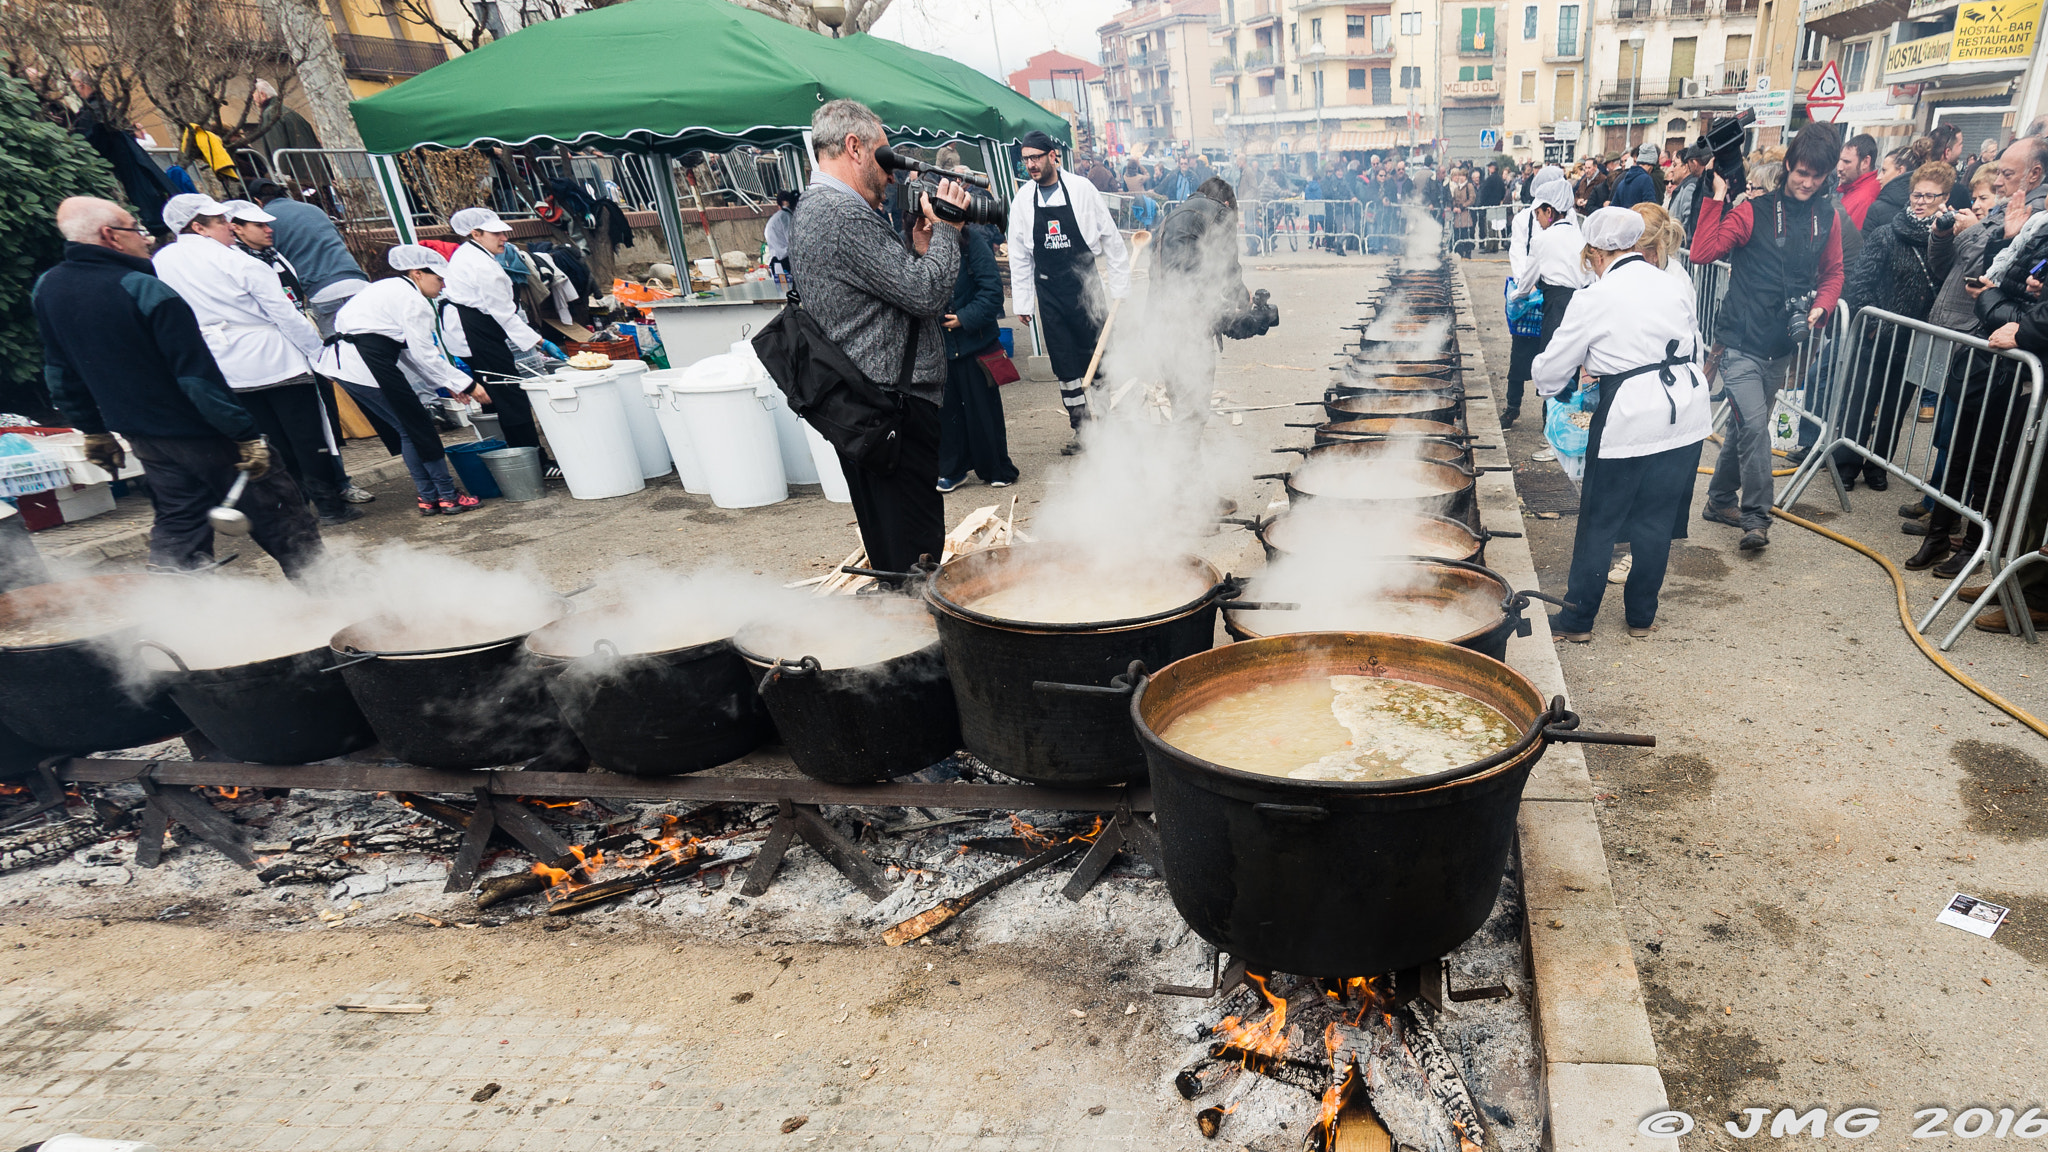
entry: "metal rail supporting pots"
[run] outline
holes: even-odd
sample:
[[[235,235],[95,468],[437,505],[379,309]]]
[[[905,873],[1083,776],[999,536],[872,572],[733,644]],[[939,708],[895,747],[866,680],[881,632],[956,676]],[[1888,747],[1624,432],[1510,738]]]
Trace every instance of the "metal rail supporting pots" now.
[[[88,637],[0,646],[0,722],[32,745],[76,754],[133,747],[167,739],[191,728],[191,723],[161,688],[145,689],[139,697],[124,680],[116,656],[130,651],[139,634],[138,626],[117,623]],[[0,596],[0,634],[18,633],[43,620],[61,620],[73,613],[91,615],[102,611],[118,622],[122,603],[133,600],[151,581],[169,578],[134,574],[101,576],[24,587]]]
[[[1237,596],[1238,582],[1220,577],[1213,564],[1185,555],[1153,565],[1187,587],[1187,599],[1147,616],[1073,624],[1036,623],[987,615],[971,607],[979,600],[1025,581],[1079,581],[1073,573],[1091,571],[1090,557],[1079,550],[1056,544],[1027,544],[982,550],[947,562],[925,585],[924,595],[937,623],[967,751],[1002,772],[1033,783],[1066,787],[1108,786],[1143,779],[1144,759],[1124,713],[1122,696],[1107,687],[1134,660],[1165,663],[1212,646],[1217,603]]]
[[[599,608],[558,621],[525,637],[526,662],[537,672],[554,707],[596,764],[613,772],[643,776],[679,775],[719,766],[743,756],[774,738],[775,729],[755,686],[756,677],[727,637],[651,653],[632,652],[633,608]]]
[[[1260,474],[1253,479],[1280,479],[1293,503],[1313,500],[1339,502],[1368,512],[1466,518],[1475,506],[1474,476],[1451,464],[1421,459],[1382,461],[1326,456],[1309,460],[1293,473]],[[1333,445],[1310,451],[1318,454],[1368,445]],[[1392,489],[1403,491],[1396,495],[1366,495],[1366,491],[1383,492]]]
[[[344,628],[330,641],[339,674],[386,751],[396,758],[425,767],[459,770],[495,767],[545,757],[549,763],[574,764],[583,761],[583,752],[566,727],[539,674],[520,657],[525,632],[461,646],[410,650],[367,647],[402,635],[402,627],[388,620],[372,620]]]
[[[192,669],[173,648],[144,639],[136,647],[160,652],[176,665],[176,670],[158,673],[158,681],[202,735],[227,754],[244,762],[295,766],[342,755],[375,744],[377,737],[342,679],[331,674],[338,656],[328,646],[227,667]]]
[[[1395,460],[1427,460],[1445,463],[1469,475],[1476,475],[1482,469],[1472,466],[1470,449],[1464,444],[1456,441],[1427,438],[1367,438],[1347,439],[1304,447],[1284,447],[1273,449],[1275,454],[1301,454],[1307,461],[1340,459],[1366,461]],[[1505,466],[1492,466],[1494,470],[1507,470]]]
[[[1168,890],[1183,919],[1212,945],[1256,967],[1331,978],[1399,970],[1449,954],[1479,928],[1494,904],[1513,839],[1522,787],[1550,743],[1564,741],[1654,746],[1654,738],[1581,732],[1560,696],[1547,703],[1529,680],[1502,663],[1453,645],[1411,637],[1346,633],[1299,633],[1233,644],[1189,657],[1149,675],[1130,676],[1129,714],[1147,759]],[[1522,735],[1504,751],[1449,771],[1399,780],[1363,782],[1301,780],[1242,771],[1201,760],[1165,743],[1158,734],[1192,708],[1261,684],[1335,675],[1392,676],[1461,692],[1496,708]]]
[[[912,600],[898,602],[931,636],[930,642],[902,655],[849,667],[827,667],[780,635],[775,625],[750,626],[735,636],[734,647],[760,677],[757,688],[796,767],[809,777],[833,784],[873,783],[918,771],[951,755],[961,747],[959,715],[940,642],[928,613]],[[894,597],[843,598],[886,602]]]
[[[1330,550],[1329,536],[1335,534],[1346,557],[1373,559],[1439,559],[1484,565],[1486,543],[1495,537],[1520,538],[1519,532],[1495,533],[1441,516],[1390,515],[1344,507],[1341,503],[1327,502],[1284,511],[1264,519],[1227,518],[1224,522],[1251,529],[1262,545],[1269,564],[1289,556]]]
[[[1442,393],[1464,397],[1462,386],[1453,375],[1385,375],[1373,373],[1362,373],[1340,368],[1338,378],[1326,387],[1326,396],[1356,396],[1395,395],[1421,393]]]
[[[1297,610],[1283,613],[1224,608],[1225,631],[1237,642],[1294,632],[1317,631],[1373,631],[1414,635],[1453,644],[1504,662],[1509,638],[1532,632],[1524,614],[1533,600],[1562,604],[1557,599],[1539,591],[1514,591],[1502,576],[1477,564],[1438,560],[1393,560],[1345,566],[1345,586],[1326,596],[1296,587],[1284,576],[1254,579],[1246,588],[1249,595],[1268,593],[1300,604]],[[1393,627],[1380,606],[1387,602],[1398,602],[1413,610],[1411,626]]]
[[[1425,420],[1463,427],[1463,393],[1431,391],[1389,395],[1365,394],[1350,396],[1328,394],[1320,401],[1299,402],[1304,407],[1321,406],[1328,422],[1335,423],[1358,419],[1397,418]]]

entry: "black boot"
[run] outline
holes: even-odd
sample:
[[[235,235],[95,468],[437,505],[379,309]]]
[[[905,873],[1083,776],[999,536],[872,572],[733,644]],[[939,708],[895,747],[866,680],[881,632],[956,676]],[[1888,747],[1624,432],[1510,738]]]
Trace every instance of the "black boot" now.
[[[1910,571],[1919,571],[1927,569],[1949,556],[1953,549],[1946,529],[1929,533],[1924,539],[1921,547],[1913,556],[1905,561],[1903,567]]]

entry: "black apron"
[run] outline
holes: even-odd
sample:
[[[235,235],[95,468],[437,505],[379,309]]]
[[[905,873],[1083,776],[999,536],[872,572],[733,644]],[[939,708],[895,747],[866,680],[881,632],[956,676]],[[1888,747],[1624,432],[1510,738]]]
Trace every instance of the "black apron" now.
[[[1078,380],[1086,371],[1101,331],[1101,323],[1089,307],[1096,261],[1092,250],[1080,233],[1071,202],[1072,191],[1065,191],[1063,179],[1060,188],[1066,192],[1066,202],[1052,208],[1037,202],[1044,190],[1033,184],[1032,204],[1035,211],[1033,256],[1038,318],[1041,333],[1046,343],[1054,373],[1060,381]]]
[[[377,382],[378,390],[392,410],[406,439],[411,441],[420,460],[429,463],[443,459],[445,454],[438,431],[398,363],[405,346],[391,337],[371,333],[355,334],[336,333],[327,342],[345,342],[353,345]]]
[[[1555,333],[1561,325],[1567,308],[1576,289],[1572,287],[1557,285],[1547,281],[1538,281],[1544,298],[1542,324],[1536,350],[1538,354],[1547,349]]]
[[[460,321],[470,353],[465,359],[477,381],[483,385],[492,401],[483,408],[498,415],[504,439],[510,447],[539,447],[539,439],[529,399],[518,384],[515,358],[503,328],[493,316],[479,309],[451,302]],[[473,241],[464,241],[493,259],[487,251]]]
[[[1585,467],[1581,485],[1582,492],[1591,496],[1595,491],[1601,442],[1610,408],[1622,384],[1633,377],[1650,372],[1658,372],[1671,406],[1671,420],[1675,424],[1676,406],[1668,391],[1678,383],[1674,368],[1694,363],[1697,358],[1697,348],[1682,357],[1678,353],[1678,340],[1672,339],[1667,344],[1665,359],[1617,373],[1605,374],[1597,377],[1600,395],[1590,427]],[[1688,536],[1691,490],[1688,486],[1685,499],[1676,507],[1672,539],[1684,539]],[[1694,388],[1702,385],[1696,375],[1692,381]]]

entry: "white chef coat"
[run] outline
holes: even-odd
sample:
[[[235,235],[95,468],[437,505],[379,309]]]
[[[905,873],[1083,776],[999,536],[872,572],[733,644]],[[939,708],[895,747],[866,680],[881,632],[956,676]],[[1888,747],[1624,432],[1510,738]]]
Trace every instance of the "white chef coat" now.
[[[793,228],[793,211],[783,207],[771,216],[764,228],[764,244],[770,259],[787,262],[789,246]]]
[[[1694,324],[1697,325],[1697,287],[1691,275],[1690,270],[1685,260],[1674,252],[1666,261],[1663,271],[1682,287]]]
[[[184,232],[152,259],[158,276],[191,306],[206,342],[231,389],[254,390],[309,373],[323,344],[317,327],[290,301],[274,268],[249,254],[201,235]]]
[[[1525,205],[1515,214],[1510,229],[1510,243],[1509,250],[1510,274],[1519,286],[1525,283],[1531,258],[1531,244],[1533,235],[1538,232],[1534,225],[1534,205]],[[1567,217],[1577,224],[1578,217],[1573,213]]]
[[[433,306],[407,277],[397,276],[380,280],[357,292],[340,309],[333,320],[336,333],[350,335],[366,334],[388,337],[404,346],[397,364],[421,398],[435,398],[439,387],[459,394],[472,386],[472,380],[448,361],[437,344]],[[378,382],[356,347],[347,341],[339,341],[323,350],[317,368],[322,374],[370,389],[378,388]]]
[[[1582,367],[1595,376],[1618,373],[1666,360],[1668,342],[1676,339],[1678,355],[1703,355],[1690,292],[1665,271],[1637,256],[1617,262],[1597,282],[1574,293],[1560,327],[1532,366],[1532,379],[1540,396],[1556,396]],[[1602,434],[1599,458],[1640,457],[1696,443],[1711,432],[1710,404],[1703,374],[1696,363],[1672,368],[1676,382],[1667,389],[1657,371],[1638,374],[1621,383],[1609,409]]]
[[[527,324],[515,302],[513,285],[510,276],[491,254],[472,241],[464,240],[449,261],[442,298],[448,303],[477,309],[492,316],[506,333],[508,343],[515,352],[529,351],[541,343],[542,337]],[[450,314],[444,320],[444,328],[450,332],[451,350],[458,355],[469,355],[466,338],[458,340],[454,336],[462,331],[459,322]]]
[[[1042,191],[1046,208],[1070,203],[1082,237],[1097,260],[1096,267],[1111,298],[1122,299],[1128,295],[1130,277],[1129,250],[1114,221],[1100,191],[1086,179],[1062,169],[1057,187],[1043,190],[1034,180],[1021,183],[1013,194],[1007,236],[1013,311],[1020,316],[1037,313],[1034,267],[1036,236],[1036,209]]]
[[[1546,282],[1562,287],[1583,288],[1593,284],[1594,278],[1581,262],[1585,240],[1575,218],[1557,220],[1548,228],[1534,231],[1531,237],[1527,284],[1531,286]],[[1518,289],[1523,283],[1522,278],[1518,277]]]

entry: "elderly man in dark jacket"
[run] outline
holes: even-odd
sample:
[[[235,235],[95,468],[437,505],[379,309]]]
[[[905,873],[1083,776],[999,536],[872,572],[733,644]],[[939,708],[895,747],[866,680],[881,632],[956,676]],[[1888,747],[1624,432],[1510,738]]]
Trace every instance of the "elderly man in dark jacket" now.
[[[840,458],[870,565],[885,571],[906,571],[923,555],[939,558],[945,538],[944,504],[939,492],[940,410],[947,373],[941,317],[947,312],[960,268],[961,224],[939,218],[928,199],[905,244],[879,210],[890,179],[874,156],[887,139],[880,117],[859,102],[840,98],[820,106],[812,118],[817,164],[795,214],[790,247],[793,276],[802,287],[803,308],[869,380],[897,388],[904,396],[894,461]],[[968,196],[954,181],[944,180],[935,197],[960,208]]]
[[[1015,483],[1020,473],[1008,456],[1006,426],[999,384],[980,358],[1001,354],[998,321],[1003,313],[1003,283],[990,242],[978,226],[970,226],[962,232],[960,273],[954,288],[950,310],[942,319],[948,370],[946,392],[941,406],[940,449],[938,490],[945,493],[964,484],[970,469],[993,488]]]
[[[155,517],[150,540],[150,566],[167,571],[190,571],[213,566],[213,536],[207,512],[227,495],[238,470],[250,478],[237,506],[250,520],[251,536],[296,580],[322,555],[319,530],[296,483],[275,461],[255,422],[229,389],[187,302],[154,274],[143,230],[121,206],[94,197],[71,197],[59,204],[55,221],[66,239],[65,259],[37,280],[32,299],[44,352],[45,378],[54,404],[83,435],[87,460],[114,474],[126,460],[117,432],[126,437],[147,475]]]

